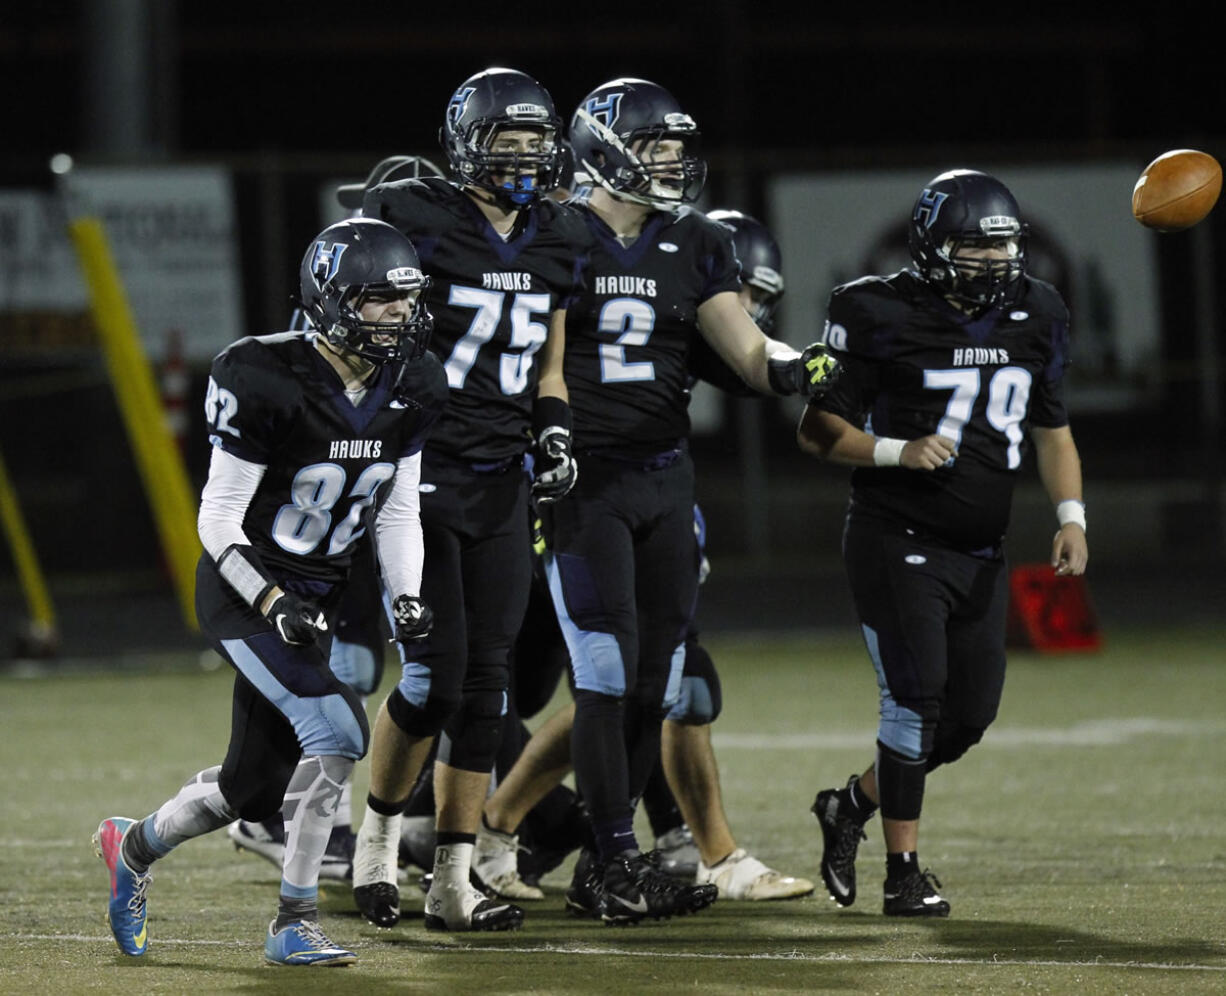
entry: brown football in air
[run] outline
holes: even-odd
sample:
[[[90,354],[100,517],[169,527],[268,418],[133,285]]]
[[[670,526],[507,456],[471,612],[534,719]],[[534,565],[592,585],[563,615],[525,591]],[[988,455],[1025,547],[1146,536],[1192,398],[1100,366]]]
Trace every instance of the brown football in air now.
[[[1201,221],[1213,207],[1220,193],[1222,178],[1221,167],[1214,157],[1204,152],[1190,149],[1180,149],[1163,153],[1147,166],[1135,184],[1132,196],[1132,213],[1142,225],[1160,231],[1167,232],[1185,229]]]

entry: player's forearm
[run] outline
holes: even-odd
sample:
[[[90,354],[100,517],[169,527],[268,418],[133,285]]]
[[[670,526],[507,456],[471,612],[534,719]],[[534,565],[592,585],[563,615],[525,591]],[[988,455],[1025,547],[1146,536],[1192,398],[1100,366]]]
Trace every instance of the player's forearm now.
[[[392,598],[405,594],[415,596],[419,595],[424,557],[424,548],[421,525],[419,488],[421,456],[417,454],[399,460],[392,488],[374,522],[374,539],[386,589]]]
[[[874,454],[877,439],[838,416],[810,406],[806,408],[797,430],[797,441],[802,452],[826,461],[851,466],[875,466]]]
[[[1041,481],[1054,507],[1067,500],[1081,501],[1083,497],[1081,464],[1078,451],[1068,426],[1055,429],[1033,428],[1032,433],[1036,454],[1036,464]]]
[[[198,534],[204,548],[216,562],[231,545],[250,545],[250,540],[244,532],[242,526],[246,513],[266,469],[263,465],[251,463],[227,453],[218,445],[212,451],[208,478],[204,487],[198,514]]]

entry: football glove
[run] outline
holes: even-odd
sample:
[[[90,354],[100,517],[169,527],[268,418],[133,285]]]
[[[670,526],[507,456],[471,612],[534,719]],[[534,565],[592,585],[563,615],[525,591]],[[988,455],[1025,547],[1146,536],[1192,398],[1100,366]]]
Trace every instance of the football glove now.
[[[577,480],[578,467],[571,450],[571,435],[569,429],[559,425],[551,425],[542,431],[537,441],[534,463],[534,480],[531,493],[541,502],[546,503],[558,500],[569,492]]]
[[[778,394],[784,395],[799,394],[810,400],[816,400],[825,395],[837,378],[841,370],[839,363],[823,343],[812,343],[797,356],[782,360],[770,359],[768,363],[768,375],[772,389]]]
[[[278,597],[269,608],[265,616],[285,643],[292,646],[308,646],[314,643],[320,633],[327,631],[328,627],[323,613],[317,606],[286,591]]]
[[[433,624],[433,612],[419,597],[403,594],[396,597],[392,604],[392,609],[396,642],[407,643],[426,637],[430,632]]]

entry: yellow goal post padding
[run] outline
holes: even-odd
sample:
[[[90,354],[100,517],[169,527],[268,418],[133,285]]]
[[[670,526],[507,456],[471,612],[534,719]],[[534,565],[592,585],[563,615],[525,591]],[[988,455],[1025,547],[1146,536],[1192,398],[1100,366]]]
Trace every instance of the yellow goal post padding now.
[[[195,566],[202,548],[196,530],[196,504],[184,462],[169,429],[150,363],[143,349],[136,325],[101,222],[97,218],[81,217],[69,221],[69,229],[90,295],[91,311],[101,339],[110,376],[141,477],[152,508],[160,541],[172,576],[185,623],[192,632],[198,629],[194,607]]]

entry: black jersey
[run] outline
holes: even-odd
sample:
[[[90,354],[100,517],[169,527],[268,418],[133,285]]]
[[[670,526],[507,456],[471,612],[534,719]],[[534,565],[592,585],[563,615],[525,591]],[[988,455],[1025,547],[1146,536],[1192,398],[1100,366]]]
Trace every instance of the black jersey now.
[[[1030,425],[1053,428],[1067,424],[1061,384],[1067,363],[1068,310],[1052,285],[1027,277],[1015,304],[973,318],[956,310],[907,269],[889,277],[869,277],[835,288],[830,297],[826,338],[845,371],[818,406],[880,436],[910,440],[937,433],[956,442],[958,457],[930,474],[891,468],[857,468],[852,475],[852,507],[885,514],[919,528],[958,548],[973,550],[998,545],[1008,525],[1013,487],[1028,446]]]
[[[648,217],[639,236],[629,247],[623,247],[609,227],[588,206],[578,205],[595,240],[584,294],[568,309],[565,374],[574,419],[575,450],[643,456],[672,448],[689,435],[688,396],[690,349],[697,336],[697,306],[720,292],[740,290],[739,272],[729,229],[686,207],[675,214],[656,212]]]
[[[391,223],[410,238],[432,283],[426,299],[435,322],[430,347],[444,365],[452,395],[429,443],[429,450],[470,463],[490,463],[521,455],[528,447],[532,405],[540,375],[534,356],[546,340],[552,312],[566,308],[576,289],[583,263],[586,232],[572,210],[547,199],[521,211],[510,237],[503,241],[468,194],[446,180],[424,177],[379,185],[366,192],[362,214]]]
[[[377,369],[359,405],[351,403],[336,372],[314,348],[315,333],[296,332],[240,339],[215,357],[205,403],[211,442],[243,460],[267,466],[242,523],[243,530],[269,571],[279,580],[296,577],[333,583],[345,579],[354,550],[388,491],[399,460],[419,452],[447,397],[445,374],[432,355],[409,366],[400,377],[391,365]]]

